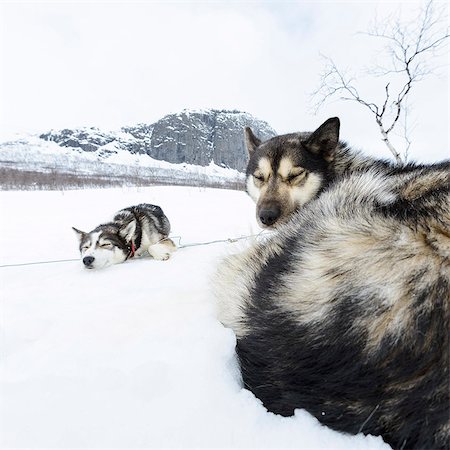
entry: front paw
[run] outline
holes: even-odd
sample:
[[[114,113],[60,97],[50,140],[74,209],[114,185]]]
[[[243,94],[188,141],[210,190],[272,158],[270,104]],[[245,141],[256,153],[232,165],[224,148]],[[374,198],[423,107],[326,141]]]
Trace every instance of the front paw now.
[[[164,254],[158,255],[160,256],[154,259],[157,259],[163,261],[165,261],[169,259],[170,257],[170,253],[166,253]]]
[[[170,256],[170,252],[163,251],[159,250],[151,249],[153,250],[148,252],[153,259],[161,261],[165,261],[169,259],[171,255]]]

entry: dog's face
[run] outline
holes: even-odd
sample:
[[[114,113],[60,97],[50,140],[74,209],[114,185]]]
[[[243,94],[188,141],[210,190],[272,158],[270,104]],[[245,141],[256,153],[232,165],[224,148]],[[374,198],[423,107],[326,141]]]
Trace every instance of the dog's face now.
[[[93,231],[88,233],[73,228],[79,238],[79,247],[82,261],[86,269],[100,269],[115,264],[124,262],[127,258],[130,252],[129,248],[118,230],[112,229],[108,227],[103,228],[99,227]]]
[[[265,142],[261,142],[252,132],[250,128],[245,129],[246,143],[250,158],[247,168],[246,188],[248,193],[256,203],[256,216],[260,225],[265,228],[273,228],[289,219],[293,212],[297,210],[312,199],[316,198],[324,186],[329,164],[334,160],[334,153],[339,141],[339,118],[330,118],[313,133],[297,133],[277,136]]]

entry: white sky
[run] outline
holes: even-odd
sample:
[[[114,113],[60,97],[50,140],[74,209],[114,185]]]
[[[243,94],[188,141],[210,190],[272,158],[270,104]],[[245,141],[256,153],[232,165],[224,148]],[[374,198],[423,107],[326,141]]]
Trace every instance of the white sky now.
[[[330,116],[339,115],[342,123],[342,137],[357,146],[384,157],[389,157],[372,118],[360,105],[334,101],[315,115],[310,107],[310,94],[318,85],[323,62],[320,53],[332,57],[339,67],[358,72],[371,63],[382,48],[380,41],[357,33],[367,30],[375,16],[383,20],[387,15],[400,13],[411,18],[421,3],[360,2],[239,2],[188,1],[168,2],[0,2],[0,39],[1,89],[0,131],[5,132],[38,132],[56,128],[88,125],[111,129],[140,122],[151,123],[168,113],[188,108],[240,109],[267,121],[280,133],[314,129]],[[412,157],[419,160],[434,160],[450,157],[449,132],[450,115],[449,72],[449,56],[445,52],[430,62],[441,68],[415,87],[411,97],[411,116],[414,122]],[[366,96],[376,95],[384,85],[365,82]]]

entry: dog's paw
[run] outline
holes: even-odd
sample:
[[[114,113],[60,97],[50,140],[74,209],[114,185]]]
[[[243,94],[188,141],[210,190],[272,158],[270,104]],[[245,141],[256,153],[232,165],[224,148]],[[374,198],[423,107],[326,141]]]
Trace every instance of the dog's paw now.
[[[170,257],[170,253],[165,253],[160,255],[159,254],[156,258],[155,256],[154,259],[161,260],[161,261],[165,261],[169,259]]]
[[[171,253],[170,249],[168,249],[166,245],[159,244],[155,244],[155,245],[150,246],[148,250],[149,254],[156,260],[164,261],[169,259],[171,255]]]

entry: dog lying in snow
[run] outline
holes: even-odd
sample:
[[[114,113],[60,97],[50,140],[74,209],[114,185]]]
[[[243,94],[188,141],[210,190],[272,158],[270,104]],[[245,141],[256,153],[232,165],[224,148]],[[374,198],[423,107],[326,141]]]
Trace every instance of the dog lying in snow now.
[[[247,172],[247,191],[256,203],[257,219],[264,228],[277,228],[277,232],[241,254],[229,256],[218,271],[215,284],[221,322],[234,330],[237,337],[237,351],[244,385],[258,397],[269,411],[286,416],[293,415],[296,408],[306,409],[322,423],[342,432],[379,435],[395,449],[450,449],[450,344],[450,160],[424,165],[410,163],[401,167],[363,156],[339,140],[339,118],[330,118],[313,133],[292,133],[262,142],[247,129],[247,144],[250,156]]]
[[[116,213],[112,221],[98,226],[92,231],[87,233],[74,228],[79,240],[79,247],[83,264],[87,269],[98,269],[123,262],[135,256],[142,256],[146,251],[156,260],[167,260],[176,249],[174,242],[168,238],[170,227],[169,221],[159,206],[144,203],[123,209]]]

